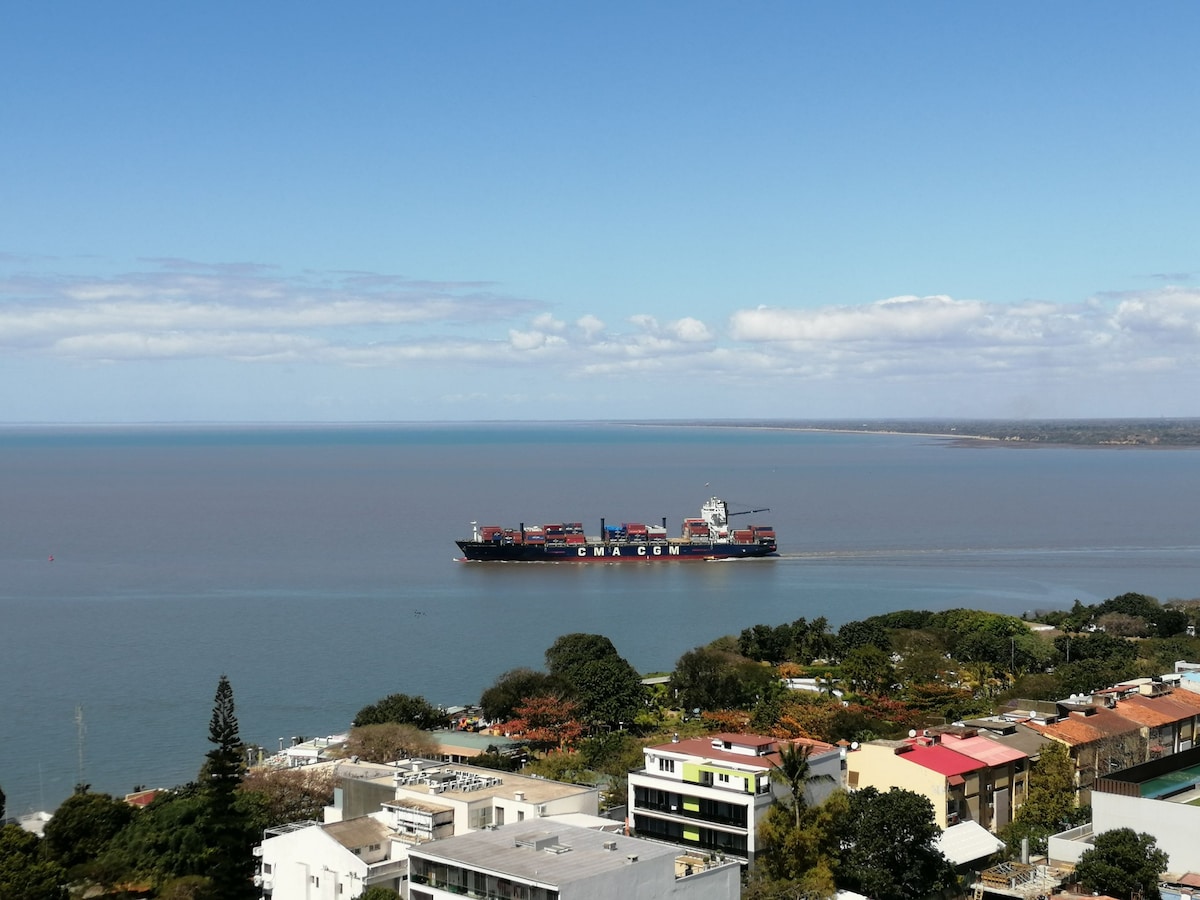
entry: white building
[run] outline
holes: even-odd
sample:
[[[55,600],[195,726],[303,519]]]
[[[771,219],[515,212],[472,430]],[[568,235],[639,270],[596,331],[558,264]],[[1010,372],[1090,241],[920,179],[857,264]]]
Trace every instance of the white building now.
[[[477,767],[415,759],[389,766],[344,762],[337,767],[342,783],[335,791],[335,805],[325,808],[325,823],[303,823],[270,830],[255,852],[260,859],[258,881],[267,900],[352,900],[368,886],[378,884],[407,895],[408,860],[411,850],[433,841],[506,823],[545,822],[558,815],[598,827],[621,828],[620,823],[598,818],[599,795],[596,789]]]
[[[719,863],[704,854],[680,854],[679,848],[543,820],[537,823],[510,824],[416,847],[410,854],[411,879],[409,900],[450,900],[464,895],[487,898],[520,898],[524,900],[642,900],[736,900],[739,895],[740,867],[734,862]]]
[[[256,879],[264,898],[283,900],[317,900],[358,897],[367,886],[380,885],[401,892],[407,868],[406,860],[393,858],[389,826],[379,817],[369,816],[331,824],[303,823],[270,830],[268,839],[254,851],[261,857],[260,872]]]
[[[755,856],[755,830],[776,797],[786,793],[787,787],[771,780],[770,772],[780,764],[779,745],[786,742],[771,737],[748,734],[720,734],[709,737],[678,740],[644,749],[645,767],[628,776],[628,805],[634,831],[639,837],[665,841],[704,851],[720,852],[750,864]],[[809,804],[818,803],[841,784],[841,750],[829,744],[802,739],[795,742],[809,747],[810,782],[806,792]]]

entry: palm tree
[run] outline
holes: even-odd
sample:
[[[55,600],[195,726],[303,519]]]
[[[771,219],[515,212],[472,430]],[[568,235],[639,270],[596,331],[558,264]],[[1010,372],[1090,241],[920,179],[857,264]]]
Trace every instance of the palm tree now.
[[[770,779],[786,785],[791,795],[796,827],[799,828],[801,812],[806,805],[805,790],[807,785],[818,777],[810,774],[809,756],[811,747],[789,741],[780,745],[778,763],[774,763],[770,773]]]

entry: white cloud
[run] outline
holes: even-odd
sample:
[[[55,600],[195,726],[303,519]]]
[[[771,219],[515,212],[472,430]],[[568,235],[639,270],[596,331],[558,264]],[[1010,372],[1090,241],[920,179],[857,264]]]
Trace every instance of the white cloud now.
[[[640,386],[661,378],[675,385],[702,378],[706,385],[749,385],[788,389],[809,384],[824,392],[857,385],[874,396],[888,384],[915,392],[936,391],[951,383],[962,393],[991,394],[1017,384],[1034,396],[1046,382],[1090,385],[1092,378],[1152,377],[1195,378],[1200,371],[1200,290],[1167,287],[1137,293],[1101,294],[1071,306],[1035,301],[1007,305],[945,296],[900,296],[862,304],[806,308],[766,307],[733,310],[722,328],[691,315],[669,318],[641,312],[612,327],[593,313],[564,312],[532,299],[507,296],[489,284],[461,282],[434,283],[362,272],[283,275],[260,265],[208,266],[172,260],[158,263],[162,268],[110,278],[0,277],[0,351],[8,358],[118,363],[208,359],[244,363],[392,369],[416,376],[434,370],[491,384],[489,372],[526,370],[547,383],[564,384],[596,376],[636,378]],[[476,385],[445,384],[446,396],[474,397]]]

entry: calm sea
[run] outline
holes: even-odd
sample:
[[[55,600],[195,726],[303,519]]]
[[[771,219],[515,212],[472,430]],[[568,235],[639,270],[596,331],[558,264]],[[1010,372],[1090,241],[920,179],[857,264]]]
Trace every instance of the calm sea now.
[[[1094,601],[1133,589],[1165,599],[1200,595],[1200,454],[1187,450],[962,447],[941,439],[758,429],[525,424],[432,426],[0,428],[0,748],[0,780],[11,813],[55,806],[81,780],[112,793],[191,780],[203,758],[214,690],[222,672],[232,679],[243,739],[265,745],[343,730],[359,708],[393,691],[421,694],[437,704],[473,702],[501,671],[540,664],[556,636],[574,631],[602,632],[641,671],[669,670],[681,652],[749,625],[825,616],[834,625],[892,609],[968,606],[1014,613]],[[600,520],[658,522],[666,515],[672,533],[713,493],[739,508],[771,507],[752,520],[776,525],[783,554],[777,559],[727,563],[507,566],[458,563],[453,540],[480,524],[582,520],[593,534]]]

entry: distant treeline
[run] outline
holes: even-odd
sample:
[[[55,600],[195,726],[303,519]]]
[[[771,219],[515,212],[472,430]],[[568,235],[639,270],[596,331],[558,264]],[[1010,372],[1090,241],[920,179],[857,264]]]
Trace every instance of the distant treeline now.
[[[757,420],[701,420],[666,422],[660,424],[708,425],[734,427],[759,427],[878,433],[927,434],[967,439],[978,438],[1014,443],[1095,446],[1150,446],[1181,447],[1200,446],[1200,419],[1160,419],[1048,419],[1044,420],[964,419],[865,419]]]

